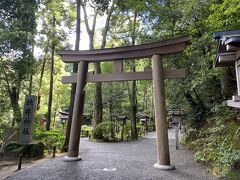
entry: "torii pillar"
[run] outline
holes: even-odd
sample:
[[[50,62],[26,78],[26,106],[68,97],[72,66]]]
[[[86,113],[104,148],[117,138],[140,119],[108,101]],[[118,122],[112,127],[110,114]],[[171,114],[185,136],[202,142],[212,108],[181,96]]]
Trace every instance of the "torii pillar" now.
[[[164,78],[163,67],[163,63],[160,57],[160,55],[153,55],[152,58],[152,73],[153,83],[154,97],[155,117],[156,131],[157,139],[156,137],[157,151],[157,163],[153,165],[155,166],[153,167],[164,170],[171,170],[176,168],[170,164],[170,157],[169,148],[168,135],[167,120],[166,116],[167,112],[166,113],[165,95]]]
[[[84,61],[80,61],[78,65],[78,73],[77,80],[75,97],[73,110],[72,125],[71,124],[70,138],[68,150],[68,155],[64,157],[63,161],[76,161],[81,160],[80,156],[79,155],[79,146],[81,127],[81,119],[83,114],[84,104],[84,99],[85,95],[84,88],[86,84],[86,81],[88,69],[88,62]]]

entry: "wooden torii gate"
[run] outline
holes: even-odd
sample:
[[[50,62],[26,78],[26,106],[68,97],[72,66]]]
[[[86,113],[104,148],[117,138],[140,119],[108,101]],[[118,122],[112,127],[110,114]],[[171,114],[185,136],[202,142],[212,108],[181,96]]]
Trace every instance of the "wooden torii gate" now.
[[[84,88],[87,82],[93,82],[91,83],[100,82],[120,81],[143,80],[153,80],[156,130],[157,138],[157,162],[154,167],[165,170],[174,169],[174,166],[171,166],[170,161],[168,135],[166,113],[165,96],[164,79],[185,78],[186,74],[185,69],[167,69],[163,68],[163,63],[160,55],[173,54],[178,53],[183,51],[190,40],[189,36],[152,43],[140,45],[112,48],[92,50],[76,51],[69,50],[67,51],[59,51],[58,54],[62,56],[63,62],[68,63],[78,63],[78,73],[73,73],[71,76],[63,77],[63,83],[77,83],[73,111],[72,124],[69,143],[68,154],[64,159],[66,161],[73,161],[80,160],[79,153],[80,130],[81,126],[81,118],[83,114],[84,104],[84,97],[85,93]],[[141,72],[123,72],[123,60],[146,58],[147,57],[152,57],[152,69]],[[95,74],[88,71],[88,63],[103,62],[106,61],[113,61],[114,63],[113,73],[105,74]]]

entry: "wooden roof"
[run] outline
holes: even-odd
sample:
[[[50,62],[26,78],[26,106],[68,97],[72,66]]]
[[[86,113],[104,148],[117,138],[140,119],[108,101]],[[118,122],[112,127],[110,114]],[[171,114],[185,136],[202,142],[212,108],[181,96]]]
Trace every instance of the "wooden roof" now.
[[[218,40],[218,45],[216,58],[215,63],[215,67],[234,66],[236,60],[239,59],[239,52],[238,52],[240,49],[240,30],[236,30],[234,31],[227,31],[217,32],[213,33],[213,37]]]
[[[226,45],[237,46],[235,47],[240,47],[240,33],[238,37],[232,37],[226,40],[225,43]]]
[[[175,38],[173,39],[167,40],[151,43],[139,45],[121,47],[113,48],[100,49],[90,50],[84,50],[76,51],[72,50],[58,51],[58,54],[62,56],[63,60],[63,62],[68,63],[75,63],[81,61],[95,62],[102,61],[124,60],[127,59],[137,59],[141,58],[150,57],[153,55],[156,55],[171,54],[180,52],[184,50],[186,45],[190,42],[190,37],[186,36],[186,37]]]
[[[213,37],[218,40],[218,46],[215,64],[216,67],[229,66],[235,66],[236,74],[237,85],[238,91],[237,95],[232,96],[232,99],[227,101],[227,105],[233,107],[240,108],[240,88],[239,73],[240,45],[240,30],[235,30],[237,31],[226,31],[213,33]]]
[[[214,39],[220,39],[228,37],[232,37],[237,35],[240,34],[240,30],[232,30],[228,31],[214,32],[213,35]]]

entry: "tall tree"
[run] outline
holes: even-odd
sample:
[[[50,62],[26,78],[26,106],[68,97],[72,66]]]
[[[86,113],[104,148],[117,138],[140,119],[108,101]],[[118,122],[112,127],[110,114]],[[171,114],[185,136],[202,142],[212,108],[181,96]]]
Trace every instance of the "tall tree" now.
[[[94,11],[94,13],[92,21],[92,26],[90,29],[89,20],[89,16],[87,13],[87,8],[86,10],[87,5],[87,1],[84,1],[82,4],[84,15],[84,19],[86,28],[89,38],[89,48],[90,50],[94,49],[94,37],[95,33],[97,16],[101,13],[105,12],[106,11],[107,12],[107,16],[104,27],[102,33],[103,39],[102,37],[101,49],[103,49],[106,45],[106,41],[107,35],[109,28],[109,24],[112,13],[114,8],[115,2],[116,1],[106,2],[96,2],[96,4],[92,4]],[[93,128],[95,129],[97,125],[98,124],[102,122],[102,90],[101,83],[96,83],[95,89],[94,102],[94,111]],[[95,73],[97,74],[101,74],[101,66],[99,62],[95,63],[94,62]],[[103,7],[100,5],[104,5]],[[112,4],[111,5],[111,6],[108,5]]]
[[[118,2],[118,11],[121,12],[114,17],[118,19],[118,21],[122,21],[120,27],[118,23],[114,24],[117,26],[115,28],[117,32],[120,31],[120,37],[123,42],[124,45],[128,44],[129,45],[136,45],[136,40],[138,29],[138,24],[137,20],[138,14],[139,9],[135,6],[139,6],[138,1],[136,2],[125,1],[123,2]],[[128,92],[130,104],[130,108],[131,126],[131,136],[132,140],[137,140],[138,138],[137,129],[136,124],[137,126],[137,95],[136,91],[137,87],[136,81],[131,81],[133,82],[128,82]],[[135,60],[130,60],[128,64],[129,64],[130,69],[132,72],[136,72],[136,67]],[[125,34],[123,38],[122,37],[123,32]]]
[[[68,151],[68,147],[70,136],[71,127],[73,112],[73,108],[75,95],[76,89],[76,84],[72,84],[71,87],[71,95],[70,99],[69,114],[67,127],[66,132],[65,141],[62,150],[66,152]],[[75,50],[79,50],[80,42],[81,23],[81,0],[77,0],[76,3],[77,10],[76,29],[75,47]],[[77,73],[78,68],[78,64],[76,63],[74,63],[73,66],[73,73]]]
[[[39,82],[37,94],[38,99],[37,104],[37,111],[40,107],[41,91],[43,80],[43,78],[45,69],[46,61],[47,63],[47,58],[49,47],[49,39],[48,37],[47,44],[44,49],[44,56],[43,56],[41,69]]]
[[[99,12],[96,6],[94,8],[94,13],[92,23],[92,27],[90,28],[88,15],[87,12],[86,8],[87,4],[87,1],[85,1],[82,4],[84,15],[84,20],[85,24],[89,39],[89,50],[93,50],[94,48],[94,37],[96,25],[97,16]],[[101,83],[96,83],[95,89],[94,102],[93,126],[94,130],[99,122],[100,123],[102,120],[102,96]],[[97,74],[101,74],[101,67],[99,62],[95,63],[94,62],[95,73]]]
[[[38,93],[40,94],[42,81],[45,68],[45,65],[49,59],[50,68],[49,89],[48,100],[47,119],[46,130],[50,130],[52,113],[52,107],[54,83],[54,73],[55,75],[54,69],[55,49],[62,49],[63,45],[67,46],[69,45],[65,44],[67,38],[66,34],[69,29],[65,28],[71,26],[72,19],[70,13],[72,12],[69,8],[69,3],[65,3],[65,1],[52,1],[44,1],[40,8],[39,15],[39,22],[41,22],[40,41],[38,45],[44,49],[44,55],[40,78],[39,91]],[[66,27],[63,27],[63,22]]]
[[[53,83],[54,69],[54,62],[55,46],[56,46],[55,43],[55,35],[56,21],[55,16],[53,13],[52,22],[52,29],[53,27],[51,34],[52,41],[51,48],[51,53],[50,70],[50,79],[49,90],[48,107],[47,117],[46,130],[48,131],[50,130],[51,120],[51,115],[52,103],[53,89],[53,85],[54,81]]]
[[[131,136],[132,140],[137,140],[138,138],[137,127],[136,129],[137,121],[137,116],[136,118],[137,112],[137,103],[136,86],[136,81],[132,81],[131,86],[130,93],[129,98],[130,96],[131,112]],[[132,24],[133,24],[132,28],[131,37],[132,41],[131,44],[134,45],[136,44],[136,31],[137,25],[136,27],[137,19],[137,12],[134,12],[134,18]],[[131,60],[131,67],[133,72],[136,72],[136,69],[135,60]]]
[[[18,0],[14,1],[0,1],[0,34],[1,32],[0,41],[0,65],[2,70],[1,73],[1,77],[5,82],[5,86],[7,90],[13,112],[12,126],[14,126],[16,122],[20,122],[21,118],[21,113],[19,103],[19,97],[21,92],[23,88],[23,84],[28,78],[32,68],[34,62],[32,54],[33,44],[33,40],[34,34],[36,30],[35,13],[37,9],[37,1],[23,1]]]

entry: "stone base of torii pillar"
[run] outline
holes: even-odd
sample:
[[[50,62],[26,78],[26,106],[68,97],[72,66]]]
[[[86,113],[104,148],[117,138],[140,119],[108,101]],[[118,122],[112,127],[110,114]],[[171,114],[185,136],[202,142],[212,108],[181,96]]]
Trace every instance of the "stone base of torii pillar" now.
[[[67,162],[76,161],[82,160],[83,159],[79,156],[77,157],[73,157],[65,156],[63,159],[63,161]]]
[[[157,163],[155,163],[153,167],[161,170],[173,170],[176,168],[174,166],[170,165],[161,165]]]

